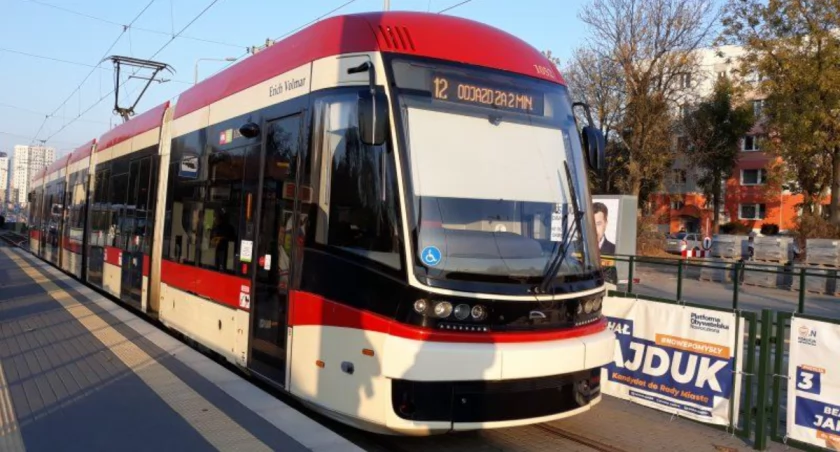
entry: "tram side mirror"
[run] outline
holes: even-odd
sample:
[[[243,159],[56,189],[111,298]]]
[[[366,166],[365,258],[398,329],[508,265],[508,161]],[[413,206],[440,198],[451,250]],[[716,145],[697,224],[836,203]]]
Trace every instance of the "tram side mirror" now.
[[[379,92],[373,93],[367,90],[359,92],[357,108],[358,114],[358,125],[360,138],[363,144],[367,145],[376,146],[384,144],[386,137],[388,122],[388,118],[387,99],[384,93]]]
[[[584,126],[581,132],[581,136],[583,148],[585,154],[589,165],[594,170],[600,172],[605,166],[605,143],[604,137],[601,131],[593,126]]]
[[[252,122],[250,122],[241,126],[239,129],[240,134],[245,137],[250,139],[256,137],[260,132],[260,126]]]

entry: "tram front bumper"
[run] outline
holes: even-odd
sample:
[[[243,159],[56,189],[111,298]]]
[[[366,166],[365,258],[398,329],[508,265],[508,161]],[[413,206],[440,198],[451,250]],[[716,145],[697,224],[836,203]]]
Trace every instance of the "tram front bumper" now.
[[[496,428],[545,422],[578,414],[600,401],[600,367],[612,361],[615,345],[614,333],[607,330],[590,336],[546,342],[493,344],[422,342],[391,336],[386,339],[383,372],[391,381],[391,404],[386,425],[389,429],[405,434],[431,434],[445,431]]]

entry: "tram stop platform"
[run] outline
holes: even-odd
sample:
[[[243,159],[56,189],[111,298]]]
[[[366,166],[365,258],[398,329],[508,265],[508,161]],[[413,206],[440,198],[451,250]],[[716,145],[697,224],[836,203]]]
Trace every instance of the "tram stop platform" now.
[[[574,417],[545,424],[452,435],[411,438],[340,435],[107,298],[23,250],[0,241],[0,452],[77,451],[302,451],[335,452],[368,450],[372,452],[551,451],[747,451],[753,448],[735,435],[606,396],[596,409]],[[786,446],[770,443],[767,451],[789,450]]]
[[[204,450],[241,451],[361,451],[359,447],[183,343],[23,250],[0,243],[0,452],[32,451],[200,451]]]

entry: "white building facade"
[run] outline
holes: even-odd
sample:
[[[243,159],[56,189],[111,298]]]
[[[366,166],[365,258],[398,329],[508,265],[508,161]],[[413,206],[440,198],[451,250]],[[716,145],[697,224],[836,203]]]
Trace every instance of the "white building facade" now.
[[[33,175],[55,161],[56,152],[54,148],[43,146],[33,146],[17,145],[14,149],[14,155],[12,160],[13,174],[11,194],[10,201],[19,203],[22,206],[26,205],[30,181]]]

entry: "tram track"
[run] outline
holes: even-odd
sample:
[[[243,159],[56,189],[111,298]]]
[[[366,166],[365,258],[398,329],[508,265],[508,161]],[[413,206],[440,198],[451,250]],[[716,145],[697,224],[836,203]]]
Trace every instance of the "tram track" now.
[[[555,451],[559,450],[579,452],[626,452],[628,451],[550,424],[538,424],[526,426],[482,431],[459,432],[427,437],[410,437],[390,436],[367,433],[355,434],[349,439],[364,449],[373,452],[415,452],[433,450],[449,452],[471,451],[494,452],[522,451],[529,452]]]
[[[601,452],[628,452],[623,449],[589,438],[567,430],[561,429],[555,426],[548,424],[537,424],[530,427],[540,430],[553,436],[561,438],[588,447],[593,450]]]

